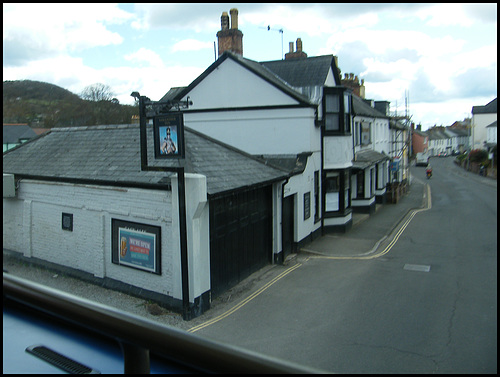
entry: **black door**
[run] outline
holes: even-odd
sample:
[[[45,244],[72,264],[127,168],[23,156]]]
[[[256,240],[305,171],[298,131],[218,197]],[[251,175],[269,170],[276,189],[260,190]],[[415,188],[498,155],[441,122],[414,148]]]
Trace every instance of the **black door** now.
[[[210,238],[211,290],[213,298],[235,285],[271,261],[272,251],[272,207],[271,186],[262,188],[233,193],[210,202]]]
[[[294,203],[295,195],[291,195],[283,199],[282,220],[282,232],[283,262],[287,256],[294,252],[294,244],[293,240],[294,232]]]

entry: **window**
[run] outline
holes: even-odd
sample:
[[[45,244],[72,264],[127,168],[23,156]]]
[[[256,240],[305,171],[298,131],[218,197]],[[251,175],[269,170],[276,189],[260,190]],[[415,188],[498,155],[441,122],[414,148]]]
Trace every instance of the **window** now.
[[[315,221],[319,221],[320,217],[320,188],[319,175],[319,171],[315,171],[314,174],[314,190],[315,210]]]
[[[340,186],[339,173],[327,173],[325,184],[325,210],[328,212],[335,211],[339,211],[339,196]]]
[[[305,193],[304,194],[304,220],[306,220],[310,218],[310,215],[311,193],[309,192]]]
[[[73,214],[66,213],[62,213],[62,229],[65,230],[72,232],[73,230]]]
[[[325,129],[328,131],[340,131],[340,122],[339,118],[340,112],[339,100],[339,96],[331,94],[326,96],[325,101]]]
[[[350,181],[349,172],[345,170],[339,171],[331,171],[326,173],[324,182],[325,200],[325,212],[342,212],[350,207]]]
[[[370,133],[371,127],[371,123],[366,122],[362,122],[361,125],[361,145],[367,145],[371,143],[371,131]]]
[[[328,133],[339,134],[349,134],[351,131],[351,96],[350,92],[346,92],[346,88],[338,87],[333,88],[325,86],[323,96],[323,114],[325,131]]]
[[[353,130],[354,141],[354,145],[357,146],[361,144],[360,138],[361,134],[361,125],[359,121],[358,121],[356,122],[355,122]]]
[[[364,181],[365,183],[364,174],[364,170],[361,170],[361,171],[357,173],[357,198],[363,198],[364,196]]]
[[[351,132],[350,128],[351,118],[351,111],[350,98],[351,100],[350,94],[346,93],[344,93],[344,131],[345,133],[349,133]]]

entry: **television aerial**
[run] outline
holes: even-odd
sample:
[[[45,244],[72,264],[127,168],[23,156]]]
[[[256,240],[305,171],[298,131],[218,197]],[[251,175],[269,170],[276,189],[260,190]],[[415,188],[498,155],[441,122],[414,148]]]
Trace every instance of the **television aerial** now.
[[[276,31],[280,33],[281,35],[282,55],[281,53],[282,59],[283,61],[283,28],[277,29],[271,28],[269,24],[267,27],[261,27],[259,28],[266,29],[269,31]]]

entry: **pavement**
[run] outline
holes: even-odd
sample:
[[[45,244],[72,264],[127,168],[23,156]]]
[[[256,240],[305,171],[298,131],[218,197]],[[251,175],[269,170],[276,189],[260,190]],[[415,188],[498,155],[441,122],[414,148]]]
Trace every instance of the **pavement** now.
[[[426,197],[424,194],[427,184],[419,179],[414,177],[410,177],[410,182],[409,189],[406,194],[402,195],[396,204],[389,203],[381,204],[377,204],[375,212],[371,214],[363,214],[353,213],[353,223],[352,228],[345,233],[336,233],[326,234],[306,245],[299,250],[299,254],[307,254],[337,257],[353,257],[364,256],[375,253],[381,246],[384,241],[389,241],[391,233],[398,227],[413,210],[424,208]]]

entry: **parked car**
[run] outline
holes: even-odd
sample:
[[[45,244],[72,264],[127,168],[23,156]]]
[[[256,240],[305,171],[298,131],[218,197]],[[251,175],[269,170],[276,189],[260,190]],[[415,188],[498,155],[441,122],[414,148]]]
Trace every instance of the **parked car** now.
[[[417,153],[416,158],[416,166],[426,166],[428,165],[429,157],[427,153]]]
[[[438,157],[447,157],[448,155],[448,153],[446,152],[440,152],[438,155]]]

